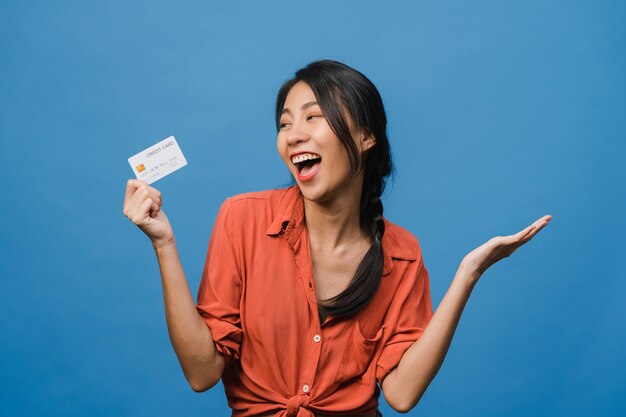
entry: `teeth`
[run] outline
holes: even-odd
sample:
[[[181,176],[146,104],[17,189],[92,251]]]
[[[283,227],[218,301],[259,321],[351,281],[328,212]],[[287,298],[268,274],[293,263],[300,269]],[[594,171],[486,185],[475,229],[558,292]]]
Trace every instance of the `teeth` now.
[[[319,155],[311,153],[305,153],[292,157],[292,161],[294,164],[302,162],[308,160],[318,159],[322,158]]]

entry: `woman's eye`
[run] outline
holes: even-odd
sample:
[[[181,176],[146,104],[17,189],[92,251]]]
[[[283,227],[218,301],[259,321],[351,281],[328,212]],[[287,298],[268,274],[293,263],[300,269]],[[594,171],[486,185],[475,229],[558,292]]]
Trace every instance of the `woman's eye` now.
[[[322,115],[316,114],[311,114],[313,115],[308,115],[306,118],[306,120],[310,120],[314,118],[324,117]],[[279,124],[279,128],[281,129],[291,124],[288,122],[282,122]]]

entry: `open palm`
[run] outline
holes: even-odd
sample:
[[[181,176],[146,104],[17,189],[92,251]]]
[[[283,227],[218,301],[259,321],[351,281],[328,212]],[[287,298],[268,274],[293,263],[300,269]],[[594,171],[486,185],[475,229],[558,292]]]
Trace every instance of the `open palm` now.
[[[545,227],[552,218],[551,214],[540,218],[526,228],[515,234],[507,236],[498,236],[494,237],[465,256],[461,264],[476,280],[491,266],[500,260],[509,256],[521,246],[526,243],[544,227]]]

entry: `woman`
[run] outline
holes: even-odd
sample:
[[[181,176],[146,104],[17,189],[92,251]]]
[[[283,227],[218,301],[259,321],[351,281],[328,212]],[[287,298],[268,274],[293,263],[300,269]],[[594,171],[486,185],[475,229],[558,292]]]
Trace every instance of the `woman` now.
[[[208,390],[221,378],[234,416],[317,416],[332,415],[377,416],[380,388],[390,406],[401,413],[414,408],[441,366],[467,299],[482,273],[494,263],[507,256],[528,241],[552,219],[546,215],[515,235],[493,238],[464,257],[449,289],[433,315],[428,276],[417,239],[409,232],[384,218],[381,195],[392,168],[384,107],[377,89],[363,74],[339,62],[325,60],[311,63],[283,85],[276,101],[277,149],[296,181],[291,187],[237,195],[222,203],[211,237],[196,305],[193,301],[179,260],[172,228],[163,211],[160,191],[139,180],[128,180],[123,212],[151,238],[160,266],[169,335],[185,375],[194,391]]]

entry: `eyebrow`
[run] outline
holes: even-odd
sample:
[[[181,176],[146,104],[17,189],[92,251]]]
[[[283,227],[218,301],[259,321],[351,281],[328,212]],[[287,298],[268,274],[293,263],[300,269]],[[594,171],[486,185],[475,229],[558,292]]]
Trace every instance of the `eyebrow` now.
[[[305,103],[301,106],[302,111],[303,110],[304,110],[315,105],[319,105],[318,104],[316,101],[310,101]],[[285,113],[287,113],[291,114],[290,110],[287,108],[283,108],[281,115]]]

